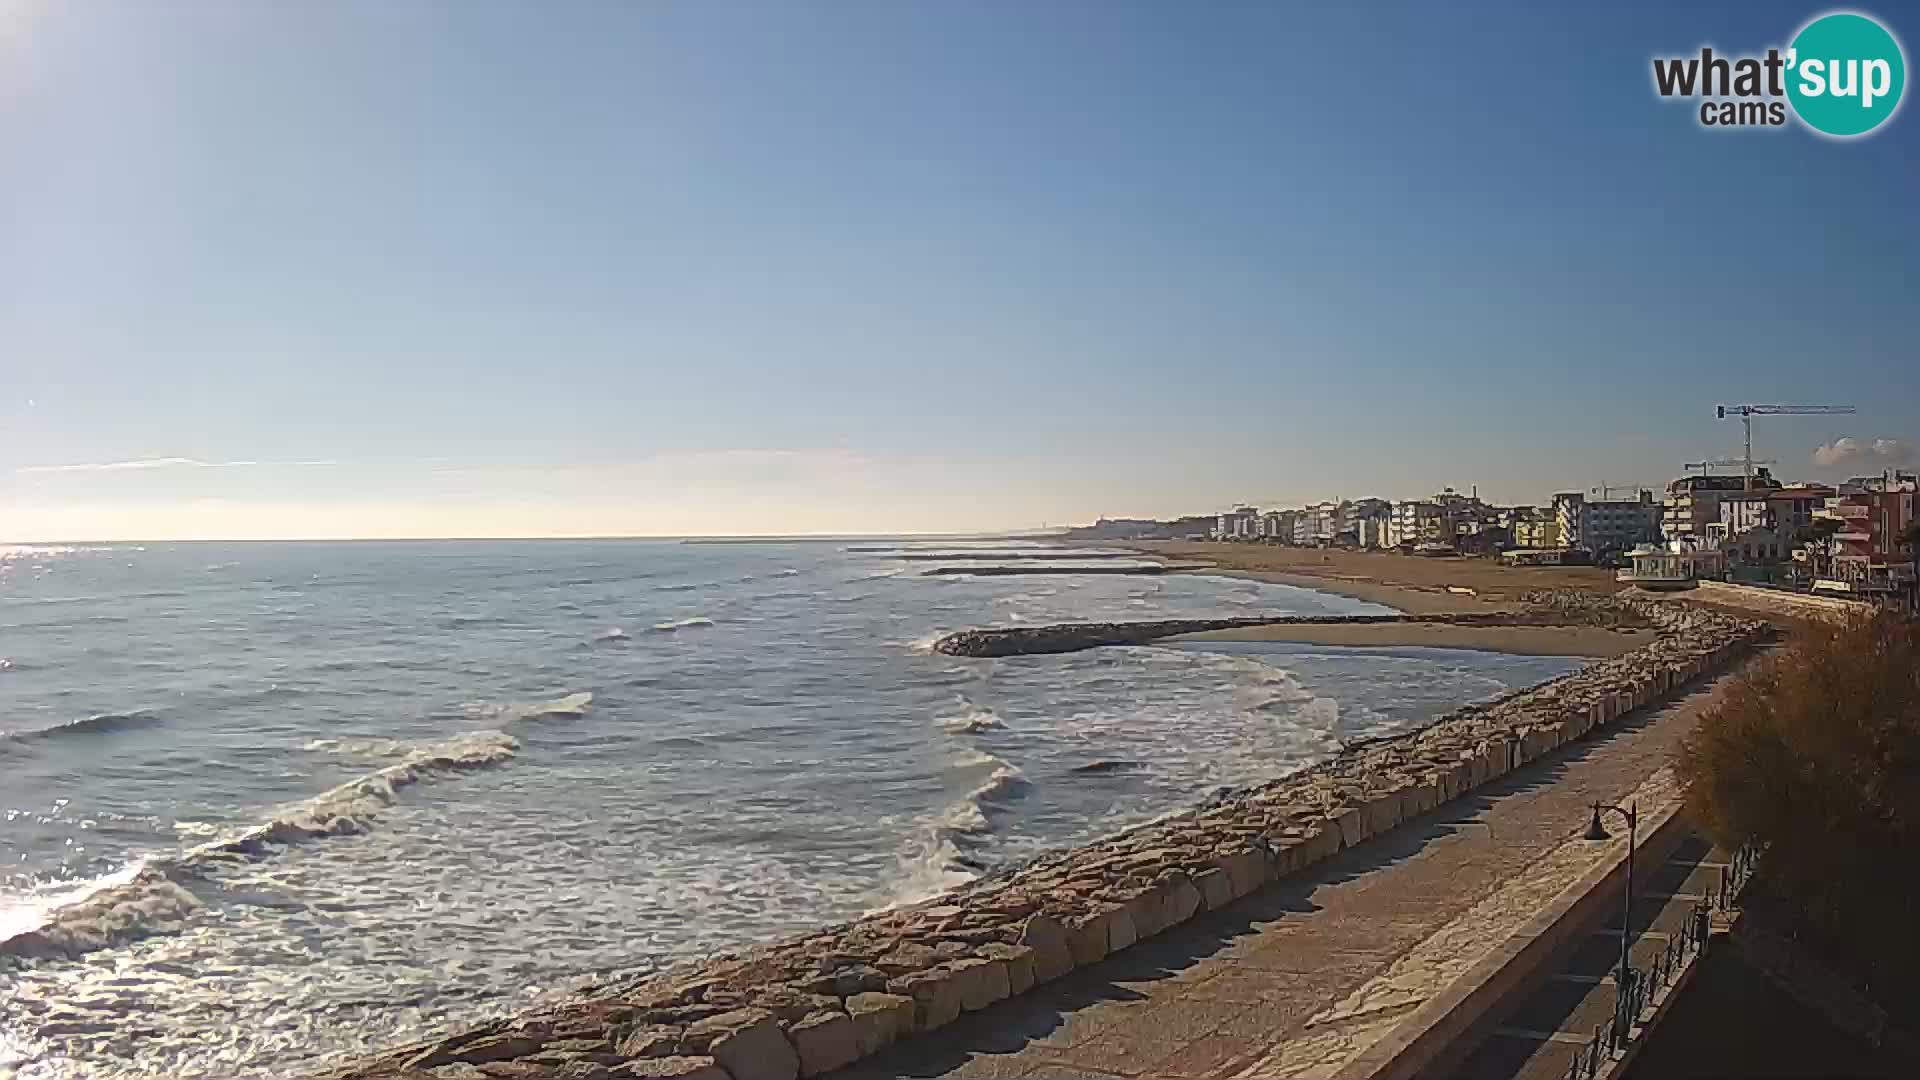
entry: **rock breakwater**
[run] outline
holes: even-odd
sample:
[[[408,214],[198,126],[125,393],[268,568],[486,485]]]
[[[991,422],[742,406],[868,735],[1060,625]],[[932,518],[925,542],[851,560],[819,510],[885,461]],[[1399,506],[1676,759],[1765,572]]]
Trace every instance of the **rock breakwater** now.
[[[1655,701],[1732,660],[1771,633],[1765,624],[1671,604],[1551,594],[1528,598],[1559,617],[1644,620],[1661,633],[1641,649],[1499,699],[1455,710],[1412,732],[1349,746],[1331,761],[1076,849],[1051,854],[913,907],[888,911],[792,940],[666,972],[429,1043],[398,1049],[333,1071],[340,1080],[461,1075],[565,1077],[580,1080],[656,1077],[707,1080],[786,1080],[818,1076],[1088,965],[1400,825]]]
[[[1423,615],[1278,615],[1223,618],[1074,623],[964,630],[946,635],[933,643],[934,650],[947,655],[980,658],[1059,653],[1103,646],[1143,644],[1181,634],[1271,626],[1321,626],[1399,624],[1423,624],[1465,626],[1577,625],[1646,625],[1643,615],[1630,622],[1602,622],[1595,612],[1539,605],[1541,610],[1529,612],[1484,612]]]
[[[1036,564],[1032,565],[974,565],[940,566],[922,571],[922,576],[1007,576],[1118,575],[1149,576],[1162,575],[1187,568],[1163,564],[1120,565],[1061,566]]]

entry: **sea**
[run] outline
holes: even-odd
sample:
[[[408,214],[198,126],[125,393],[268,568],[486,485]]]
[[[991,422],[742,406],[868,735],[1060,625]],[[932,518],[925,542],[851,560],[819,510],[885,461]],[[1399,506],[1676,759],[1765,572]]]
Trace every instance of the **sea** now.
[[[1066,655],[969,660],[931,650],[944,631],[1077,620],[1388,611],[1380,606],[1291,586],[1200,575],[978,574],[997,565],[1058,570],[1129,565],[1126,559],[1010,541],[679,542],[675,540],[35,545],[0,548],[0,1077],[274,1077],[673,963],[891,907],[1316,762],[1341,747],[1575,668],[1579,660],[1450,650],[1227,644],[1104,648]]]

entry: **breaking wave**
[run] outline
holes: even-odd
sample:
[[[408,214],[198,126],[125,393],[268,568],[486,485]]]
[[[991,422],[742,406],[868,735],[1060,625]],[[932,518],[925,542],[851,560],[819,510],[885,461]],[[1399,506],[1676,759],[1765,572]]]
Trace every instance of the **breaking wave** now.
[[[941,717],[936,721],[944,731],[954,734],[977,734],[988,731],[1005,729],[1006,725],[1003,719],[991,709],[963,703],[964,711],[955,715]]]
[[[595,634],[592,640],[597,644],[624,642],[630,639],[624,628],[615,626]]]
[[[944,808],[924,824],[902,849],[895,889],[886,907],[895,907],[917,902],[969,881],[991,868],[988,861],[975,853],[993,831],[991,813],[1020,796],[1030,784],[1020,769],[991,754],[968,752],[955,763],[962,770],[988,769],[987,775],[963,797]]]
[[[714,620],[704,616],[696,616],[682,619],[654,624],[651,628],[651,632],[662,633],[672,633],[685,629],[711,626],[715,625]]]
[[[548,719],[575,719],[585,715],[595,698],[591,692],[574,692],[549,701],[530,703],[473,703],[465,707],[469,714],[479,719],[504,725]]]
[[[15,900],[12,909],[0,909],[0,956],[27,958],[52,958],[72,956],[178,928],[201,905],[197,897],[142,860],[68,890]]]
[[[281,808],[263,822],[201,843],[173,856],[147,858],[74,889],[17,907],[17,914],[0,919],[0,954],[24,957],[72,956],[179,927],[201,902],[177,880],[211,863],[232,859],[265,857],[286,846],[327,837],[358,835],[370,830],[377,815],[396,801],[398,791],[436,774],[471,771],[501,764],[517,754],[518,741],[502,731],[474,733],[411,750],[402,760],[354,779],[304,801]],[[334,740],[337,746],[349,745],[350,740]]]
[[[162,722],[158,714],[149,709],[138,709],[123,713],[106,713],[80,718],[44,728],[13,731],[0,731],[0,739],[23,741],[96,735],[155,726]]]

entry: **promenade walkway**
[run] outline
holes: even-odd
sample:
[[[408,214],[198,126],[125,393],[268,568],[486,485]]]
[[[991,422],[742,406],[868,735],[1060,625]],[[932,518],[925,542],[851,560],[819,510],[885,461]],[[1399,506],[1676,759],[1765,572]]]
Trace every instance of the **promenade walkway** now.
[[[1556,966],[1554,971],[1526,987],[1499,1027],[1487,1033],[1454,1072],[1455,1080],[1563,1080],[1572,1058],[1603,1028],[1612,1023],[1618,991],[1616,975],[1619,960],[1620,912],[1617,908]],[[1629,949],[1630,963],[1638,970],[1646,971],[1671,940],[1683,937],[1699,903],[1714,896],[1730,857],[1698,836],[1689,836],[1668,858],[1652,866],[1638,866]]]
[[[834,1080],[1119,1077],[1331,1077],[1517,930],[1566,887],[1616,851],[1581,839],[1594,801],[1638,801],[1644,816],[1678,799],[1677,784],[1664,770],[1678,741],[1718,690],[1718,679],[1669,704],[1625,720],[1437,811],[1215,913],[1207,914],[1092,967],[919,1037],[834,1075]]]

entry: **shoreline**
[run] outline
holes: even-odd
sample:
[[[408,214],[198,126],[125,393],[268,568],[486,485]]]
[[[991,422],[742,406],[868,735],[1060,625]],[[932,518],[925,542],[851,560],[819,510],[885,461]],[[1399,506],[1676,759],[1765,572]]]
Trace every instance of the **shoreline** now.
[[[1631,652],[1484,702],[1462,706],[1394,735],[1354,742],[1323,762],[1068,849],[1052,851],[915,904],[639,976],[427,1040],[315,1064],[324,1076],[355,1080],[418,1075],[450,1065],[496,1065],[542,1075],[609,1074],[611,1068],[642,1060],[636,1075],[705,1080],[794,1080],[826,1075],[1087,966],[1206,912],[1217,910],[1453,800],[1628,714],[1671,697],[1747,652],[1772,632],[1765,624],[1668,604],[1565,594],[1537,599],[1542,610],[1608,627],[1627,615],[1657,627]]]
[[[1162,639],[1167,644],[1215,642],[1282,643],[1334,647],[1371,648],[1412,647],[1466,650],[1525,656],[1560,656],[1593,659],[1618,658],[1648,643],[1656,636],[1652,632],[1575,626],[1475,625],[1429,623],[1331,624],[1273,625],[1182,634]]]
[[[1306,588],[1393,607],[1408,614],[1425,615],[1497,610],[1517,604],[1525,593],[1541,591],[1567,590],[1608,596],[1621,590],[1611,571],[1594,567],[1508,567],[1490,559],[1465,557],[1435,558],[1380,551],[1298,548],[1275,545],[1162,541],[1134,541],[1110,546],[1176,564],[1199,562],[1208,564],[1174,572],[1201,573]]]

